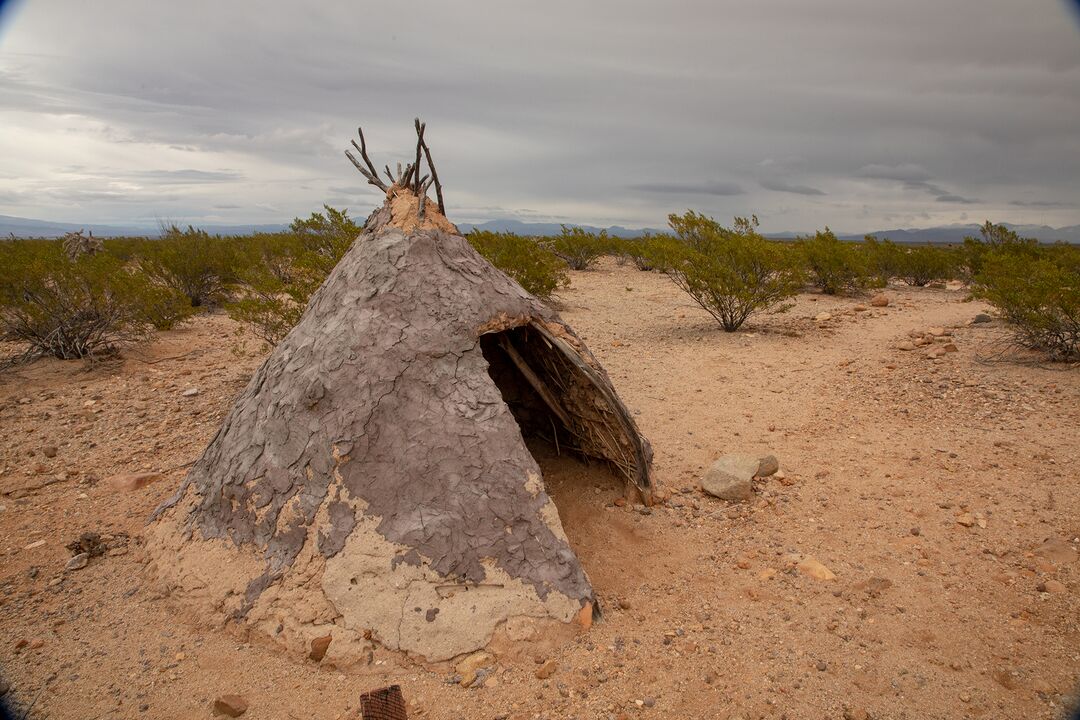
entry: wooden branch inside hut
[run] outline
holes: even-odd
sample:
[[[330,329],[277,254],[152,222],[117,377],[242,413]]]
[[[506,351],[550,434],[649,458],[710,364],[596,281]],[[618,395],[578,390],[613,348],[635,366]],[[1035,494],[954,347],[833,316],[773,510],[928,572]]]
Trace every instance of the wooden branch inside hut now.
[[[549,408],[567,428],[574,428],[570,418],[546,385],[513,346],[505,335],[499,337],[499,344],[530,385],[534,389]]]

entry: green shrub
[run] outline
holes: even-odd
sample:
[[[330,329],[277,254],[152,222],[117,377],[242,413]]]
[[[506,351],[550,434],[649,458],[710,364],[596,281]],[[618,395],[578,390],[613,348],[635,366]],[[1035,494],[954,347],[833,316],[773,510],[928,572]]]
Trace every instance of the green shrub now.
[[[668,274],[677,286],[689,295],[728,332],[736,331],[750,316],[762,311],[780,312],[792,307],[786,301],[797,293],[802,283],[802,274],[797,262],[783,246],[768,241],[757,232],[757,218],[736,218],[733,229],[724,228],[711,218],[689,211],[684,215],[670,215],[669,222],[676,234],[675,238],[661,236],[648,239],[645,258]]]
[[[981,271],[975,280],[974,292],[995,306],[1004,318],[1014,327],[1018,341],[1026,347],[1045,353],[1053,360],[1069,361],[1080,359],[1080,248],[1065,246],[1038,249],[1034,244],[1006,243],[989,247],[981,258]]]
[[[654,236],[650,233],[645,233],[639,237],[618,239],[613,239],[619,256],[631,262],[639,271],[650,271],[655,269],[650,252],[650,247]]]
[[[250,326],[259,337],[271,344],[279,342],[298,322],[311,297],[359,235],[361,228],[347,215],[347,211],[324,206],[325,213],[313,213],[309,219],[295,219],[288,233],[255,235],[243,244],[241,252],[244,268],[239,274],[239,283],[235,299],[225,306],[231,317]]]
[[[532,238],[524,237],[511,233],[473,230],[467,236],[468,241],[482,256],[513,279],[528,292],[543,299],[549,299],[557,289],[567,287],[569,283],[565,262]]]
[[[958,276],[958,271],[956,259],[952,251],[946,248],[927,245],[922,245],[909,248],[903,254],[897,275],[903,279],[908,286],[923,287],[934,281],[945,281]]]
[[[870,284],[876,287],[885,287],[891,279],[901,274],[904,250],[888,239],[878,240],[872,235],[866,235],[860,249],[864,259],[863,264]]]
[[[148,338],[154,326],[171,327],[192,312],[184,298],[170,289],[151,282],[149,278],[124,266],[122,261],[107,253],[85,254],[74,260],[68,257],[59,241],[16,241],[0,243],[0,261],[5,269],[0,285],[0,333],[7,339],[27,345],[26,357],[51,356],[62,359],[91,358],[116,352],[122,345]]]
[[[321,213],[314,213],[307,219],[295,219],[289,228],[299,244],[299,251],[295,258],[295,264],[301,275],[315,284],[310,288],[309,297],[330,273],[351,246],[363,229],[348,216],[348,210],[340,210],[324,205],[325,215]]]
[[[549,245],[552,251],[572,269],[582,271],[591,269],[599,258],[604,255],[615,251],[616,247],[613,239],[608,236],[606,230],[602,230],[598,233],[590,233],[580,228],[563,225],[561,233],[550,240]]]
[[[230,239],[210,235],[204,231],[189,226],[185,231],[173,225],[164,228],[161,239],[144,243],[139,249],[138,262],[140,267],[149,277],[187,296],[193,308],[219,303],[225,299],[229,284],[236,281],[239,257]]]
[[[810,274],[812,284],[827,294],[833,295],[846,292],[854,292],[866,286],[868,272],[865,258],[856,245],[840,241],[827,226],[824,231],[817,231],[813,237],[802,238],[796,242],[804,263]]]
[[[994,249],[1034,249],[1037,245],[1037,241],[1033,239],[1020,238],[1017,233],[1000,224],[996,226],[988,220],[980,228],[981,238],[966,236],[959,254],[958,269],[958,276],[969,284],[973,283],[982,271],[985,258]]]
[[[151,241],[143,237],[120,237],[116,238],[105,238],[103,242],[105,252],[126,263],[135,259],[140,255],[146,243]]]

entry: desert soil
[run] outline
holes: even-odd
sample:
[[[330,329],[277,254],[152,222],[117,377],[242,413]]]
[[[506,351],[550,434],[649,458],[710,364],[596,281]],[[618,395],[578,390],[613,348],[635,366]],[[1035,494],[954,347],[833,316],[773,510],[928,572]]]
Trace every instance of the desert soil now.
[[[609,472],[535,446],[570,539],[582,558],[604,608],[603,620],[549,657],[558,668],[544,680],[530,661],[502,666],[481,687],[461,688],[442,674],[384,659],[357,673],[289,659],[235,631],[209,626],[159,591],[145,571],[140,541],[149,512],[174,489],[266,352],[224,315],[209,315],[97,367],[46,359],[0,376],[0,670],[12,708],[40,718],[211,718],[214,698],[232,692],[249,701],[245,718],[337,718],[356,710],[361,692],[400,683],[412,718],[722,718],[1053,718],[1061,715],[1080,679],[1080,368],[1031,365],[999,353],[1004,330],[998,322],[971,324],[987,308],[958,289],[887,288],[888,308],[870,307],[866,299],[802,294],[788,313],[754,319],[742,332],[727,334],[662,276],[606,262],[594,272],[574,273],[561,310],[606,368],[655,450],[655,478],[668,497],[652,509],[621,502],[622,488]],[[758,482],[754,502],[734,506],[702,494],[697,484],[711,462],[726,453],[776,454],[784,476]],[[78,570],[65,570],[71,542],[87,531],[102,533],[110,549]],[[929,348],[954,344],[958,350],[930,360],[926,348],[900,350],[912,330],[947,332]],[[164,475],[140,490],[117,490],[107,481],[112,475],[146,471]],[[813,556],[836,577],[819,580],[794,565],[795,556]]]

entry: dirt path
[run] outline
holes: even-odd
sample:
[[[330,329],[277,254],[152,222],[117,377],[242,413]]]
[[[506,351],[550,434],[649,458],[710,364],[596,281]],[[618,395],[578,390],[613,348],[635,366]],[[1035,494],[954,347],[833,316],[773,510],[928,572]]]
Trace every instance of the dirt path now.
[[[142,358],[85,372],[78,364],[42,362],[0,380],[0,630],[0,664],[20,708],[41,690],[32,715],[39,717],[210,717],[209,703],[220,693],[239,692],[252,703],[244,718],[335,718],[356,705],[359,692],[398,681],[418,718],[1053,718],[1080,677],[1080,482],[1080,376],[1073,370],[977,361],[1001,334],[994,325],[968,325],[984,307],[951,290],[889,288],[890,307],[855,310],[865,300],[803,295],[787,314],[764,317],[743,332],[727,335],[662,276],[607,264],[595,272],[575,274],[562,311],[605,365],[656,451],[655,472],[671,499],[651,509],[615,505],[620,490],[605,471],[536,449],[567,530],[597,588],[606,616],[592,630],[554,655],[559,671],[540,681],[529,663],[502,668],[483,688],[465,690],[430,673],[384,660],[360,675],[293,662],[185,614],[144,575],[139,540],[146,514],[180,481],[182,465],[200,452],[262,356],[228,319],[208,316],[138,352]],[[714,458],[729,452],[776,454],[787,477],[763,482],[754,504],[734,507],[700,494],[695,485]],[[82,570],[64,573],[68,542],[87,529],[112,534],[114,549]],[[945,328],[959,350],[935,361],[898,347],[912,329]],[[143,470],[169,470],[163,479],[135,492],[117,492],[99,478]],[[792,553],[813,555],[837,576],[818,581],[791,568]],[[1059,540],[1050,553],[1034,553],[1047,537]]]

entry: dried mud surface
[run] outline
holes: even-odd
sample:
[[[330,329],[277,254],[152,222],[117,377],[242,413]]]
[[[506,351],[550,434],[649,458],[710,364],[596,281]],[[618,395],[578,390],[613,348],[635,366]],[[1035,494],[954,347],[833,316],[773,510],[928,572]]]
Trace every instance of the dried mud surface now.
[[[401,684],[413,718],[1055,718],[1080,681],[1080,481],[1080,369],[994,361],[1003,331],[996,323],[968,324],[985,307],[958,290],[889,288],[890,307],[862,309],[867,298],[830,298],[805,293],[788,314],[761,317],[740,333],[726,334],[664,278],[607,262],[598,271],[574,274],[559,311],[599,358],[655,450],[655,480],[671,497],[649,511],[618,500],[623,486],[611,473],[531,443],[570,538],[604,607],[604,619],[547,657],[556,669],[544,680],[530,660],[500,666],[482,687],[466,689],[381,653],[363,673],[344,673],[311,660],[301,664],[190,614],[146,577],[141,541],[149,512],[175,489],[265,355],[256,342],[223,316],[208,316],[89,371],[80,363],[41,361],[0,376],[0,671],[10,705],[40,718],[209,718],[217,696],[238,693],[250,703],[244,718],[338,718],[357,708],[360,693],[393,682]],[[731,506],[701,494],[695,485],[711,461],[726,453],[776,454],[786,478],[762,481],[750,506]],[[912,329],[944,328],[958,349],[935,360],[898,348]],[[70,543],[85,532],[99,532],[107,549],[81,569],[65,571]],[[105,479],[117,474],[150,471],[163,477],[138,490],[116,490]],[[795,554],[812,555],[836,575],[819,581],[791,566]]]

